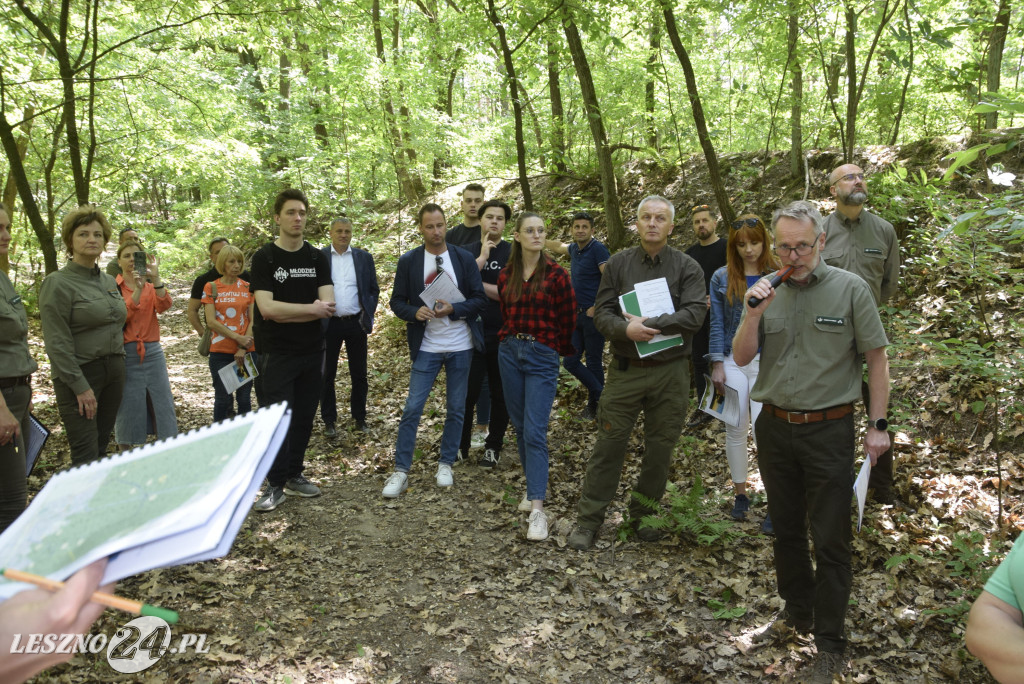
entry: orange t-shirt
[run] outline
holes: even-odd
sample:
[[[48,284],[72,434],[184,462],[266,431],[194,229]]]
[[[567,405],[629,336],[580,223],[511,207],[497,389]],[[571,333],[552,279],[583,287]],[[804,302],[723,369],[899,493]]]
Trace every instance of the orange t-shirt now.
[[[206,283],[201,301],[204,306],[210,303],[214,304],[217,321],[234,332],[241,334],[250,328],[249,309],[254,299],[247,282],[238,278],[232,285],[224,284],[220,278],[215,281],[217,290],[215,300],[212,291],[212,283]],[[210,348],[211,352],[234,354],[238,348],[237,343],[213,330]]]

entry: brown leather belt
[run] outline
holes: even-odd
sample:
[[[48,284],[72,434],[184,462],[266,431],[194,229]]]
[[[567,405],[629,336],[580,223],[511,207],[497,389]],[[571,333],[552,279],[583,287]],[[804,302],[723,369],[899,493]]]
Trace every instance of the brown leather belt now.
[[[833,420],[845,417],[853,412],[852,403],[833,407],[819,411],[788,411],[767,403],[761,406],[775,417],[792,424],[806,424],[820,422],[826,420]]]
[[[21,385],[31,386],[31,375],[25,375],[27,376],[0,378],[0,389],[7,389]]]

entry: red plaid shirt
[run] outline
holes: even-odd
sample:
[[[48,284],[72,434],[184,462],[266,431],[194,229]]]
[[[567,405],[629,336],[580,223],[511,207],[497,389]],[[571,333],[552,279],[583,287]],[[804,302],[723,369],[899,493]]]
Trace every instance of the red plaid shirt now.
[[[510,269],[506,266],[500,273],[497,284],[504,323],[498,334],[499,340],[519,333],[532,335],[541,343],[555,350],[561,355],[570,355],[575,353],[571,338],[576,325],[576,301],[570,278],[564,269],[552,260],[548,259],[543,286],[533,293],[528,292],[529,284],[533,281],[533,277],[525,284],[523,293],[518,301],[511,303],[505,301],[503,294],[508,282]]]

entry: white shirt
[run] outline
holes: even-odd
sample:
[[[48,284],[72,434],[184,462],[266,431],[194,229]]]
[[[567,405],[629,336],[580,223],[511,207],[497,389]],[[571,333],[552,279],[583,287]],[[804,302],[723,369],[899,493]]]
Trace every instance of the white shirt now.
[[[350,246],[344,253],[338,253],[332,243],[331,250],[331,272],[336,302],[335,316],[349,316],[360,313],[361,309],[358,297],[358,290],[353,253]]]
[[[420,349],[424,351],[435,353],[443,353],[461,351],[473,348],[472,336],[465,320],[452,321],[448,316],[427,320],[424,337]],[[457,277],[448,250],[440,255],[434,255],[424,249],[424,283],[428,285],[427,280],[437,272],[436,256],[440,256],[442,261],[441,267],[458,287]]]

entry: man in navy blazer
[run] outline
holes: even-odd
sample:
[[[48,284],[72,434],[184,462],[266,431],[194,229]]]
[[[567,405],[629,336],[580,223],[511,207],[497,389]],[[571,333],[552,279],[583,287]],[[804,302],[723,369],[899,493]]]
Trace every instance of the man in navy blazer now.
[[[388,478],[382,493],[385,498],[397,498],[407,487],[420,417],[436,377],[444,366],[447,380],[446,401],[447,410],[441,443],[441,453],[436,478],[438,487],[449,487],[453,485],[452,465],[456,460],[460,444],[469,372],[474,348],[483,352],[483,332],[479,315],[487,304],[478,266],[470,252],[445,242],[446,220],[441,206],[431,203],[423,206],[418,213],[419,230],[425,244],[406,253],[399,259],[390,306],[395,315],[407,322],[407,335],[412,361],[409,392],[398,431],[395,456],[395,472]],[[453,285],[459,294],[433,296],[434,292]]]
[[[374,314],[379,300],[379,288],[372,254],[351,246],[353,227],[350,219],[343,217],[333,220],[330,227],[331,244],[321,249],[329,265],[336,298],[335,315],[323,320],[326,354],[320,407],[326,436],[330,438],[336,437],[337,402],[335,388],[335,381],[342,344],[346,347],[351,384],[350,409],[357,432],[366,432],[366,404],[368,392],[367,365],[368,336],[372,331]]]

